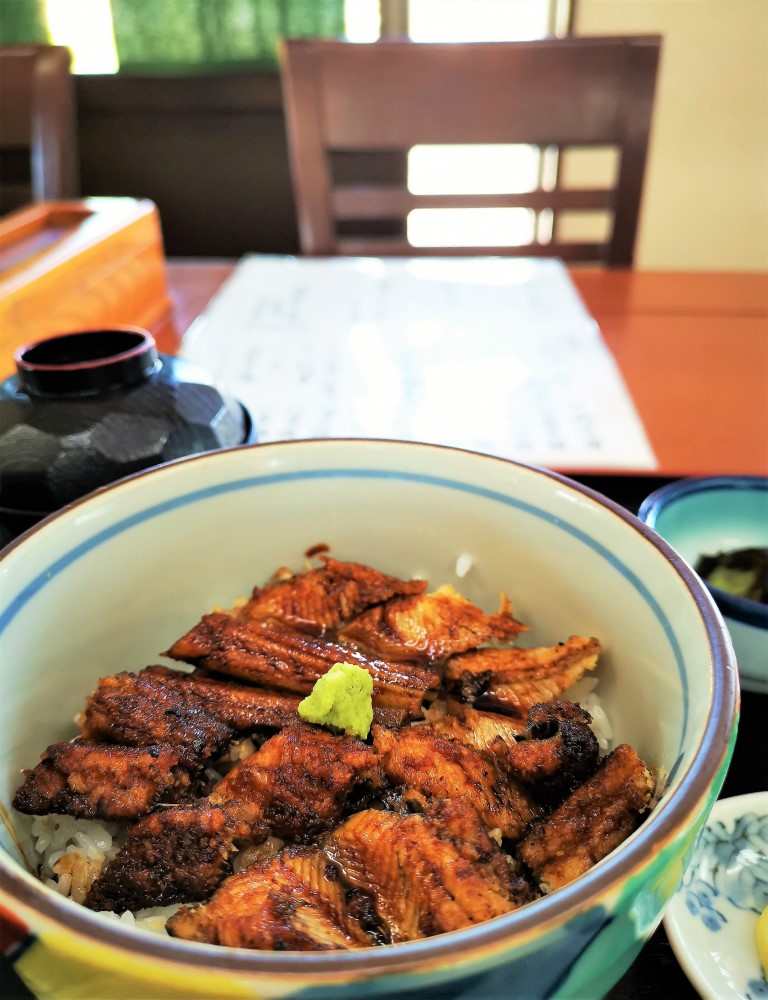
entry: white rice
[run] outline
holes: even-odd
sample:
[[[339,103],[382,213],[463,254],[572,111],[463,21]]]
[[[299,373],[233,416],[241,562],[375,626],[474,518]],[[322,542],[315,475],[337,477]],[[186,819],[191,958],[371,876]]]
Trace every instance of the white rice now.
[[[119,850],[125,839],[128,823],[106,822],[75,818],[61,813],[32,817],[31,832],[41,881],[60,894],[78,903],[82,903],[93,881]],[[121,914],[102,912],[101,916],[141,929],[166,935],[165,922],[179,907],[175,905],[167,907],[155,907],[133,912],[127,911]]]
[[[599,697],[595,690],[598,684],[598,679],[591,676],[585,676],[569,688],[562,696],[573,702],[578,704],[592,716],[591,726],[597,738],[601,754],[605,754],[613,749],[615,736],[613,727]]]
[[[47,815],[33,817],[31,830],[42,876],[52,878],[55,873],[54,868],[62,857],[72,854],[78,854],[101,867],[116,854],[119,846],[120,823],[102,822],[75,818],[65,815]]]
[[[107,911],[101,911],[100,915],[114,922],[137,929],[167,936],[166,921],[179,909],[180,903],[167,906],[146,908],[136,911],[125,911],[120,914]]]
[[[473,563],[473,557],[467,553],[462,553],[457,559],[455,567],[455,575],[459,578],[465,577],[471,568]]]

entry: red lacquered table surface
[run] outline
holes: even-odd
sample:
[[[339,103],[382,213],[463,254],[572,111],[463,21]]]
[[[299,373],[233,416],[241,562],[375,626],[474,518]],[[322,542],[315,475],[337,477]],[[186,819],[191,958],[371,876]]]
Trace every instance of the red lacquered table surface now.
[[[760,272],[643,272],[574,268],[569,272],[590,313],[596,318],[639,412],[659,464],[657,477],[730,474],[768,475],[768,274]],[[162,351],[176,351],[185,332],[234,269],[235,261],[171,260],[167,268],[175,312],[155,331]],[[567,469],[569,473],[592,470]]]

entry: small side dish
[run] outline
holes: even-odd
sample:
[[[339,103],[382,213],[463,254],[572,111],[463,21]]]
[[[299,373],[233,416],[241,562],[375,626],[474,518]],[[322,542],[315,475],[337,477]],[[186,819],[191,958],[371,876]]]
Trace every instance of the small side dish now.
[[[681,885],[667,908],[664,924],[675,954],[694,987],[705,1000],[763,1000],[768,994],[768,980],[762,967],[757,934],[758,922],[768,903],[768,792],[759,792],[716,801]]]
[[[32,816],[41,877],[57,890],[90,908],[194,941],[264,950],[337,950],[396,944],[466,927],[524,906],[580,877],[631,834],[653,806],[658,789],[651,769],[626,742],[609,748],[587,709],[595,695],[568,700],[574,685],[595,670],[601,648],[595,637],[573,635],[549,647],[523,648],[514,643],[527,626],[515,618],[506,596],[490,615],[448,585],[429,591],[425,579],[399,579],[365,565],[333,559],[318,546],[319,562],[297,573],[284,568],[234,607],[208,613],[163,654],[185,667],[152,666],[103,678],[87,700],[75,739],[50,746],[15,794],[15,810]],[[356,733],[354,718],[318,710],[318,725],[300,719],[297,708],[336,664],[350,664],[370,679],[370,720]]]
[[[768,550],[768,477],[721,476],[677,480],[653,492],[641,504],[638,516],[659,533],[701,576],[726,623],[735,649],[742,689],[768,694],[768,660],[765,655],[768,638],[768,603],[764,602],[768,573],[765,554]]]

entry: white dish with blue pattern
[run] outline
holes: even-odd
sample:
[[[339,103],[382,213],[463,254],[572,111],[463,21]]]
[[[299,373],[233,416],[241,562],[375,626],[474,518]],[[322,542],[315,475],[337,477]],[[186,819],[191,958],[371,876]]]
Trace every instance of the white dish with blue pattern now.
[[[768,904],[768,792],[758,792],[717,801],[713,808],[689,868],[665,915],[664,925],[674,952],[692,984],[705,1000],[765,1000],[768,996],[768,986],[758,956],[755,940],[755,926],[759,915]]]

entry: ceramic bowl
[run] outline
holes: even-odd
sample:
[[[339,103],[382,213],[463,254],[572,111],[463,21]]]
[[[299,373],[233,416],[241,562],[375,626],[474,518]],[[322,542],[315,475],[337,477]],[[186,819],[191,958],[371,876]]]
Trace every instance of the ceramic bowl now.
[[[320,439],[251,446],[184,459],[106,487],[41,523],[8,547],[0,558],[1,730],[3,824],[0,857],[0,915],[7,916],[3,941],[19,941],[14,971],[36,995],[52,997],[295,997],[342,1000],[391,996],[514,998],[602,996],[621,977],[656,926],[691,857],[694,844],[723,783],[734,743],[739,679],[728,633],[710,595],[684,561],[646,525],[615,504],[557,474],[470,452],[413,443]],[[618,737],[669,778],[666,790],[651,815],[627,841],[584,876],[554,894],[492,921],[434,938],[354,952],[294,953],[227,949],[149,934],[105,919],[47,889],[23,864],[30,847],[26,823],[8,807],[23,768],[33,766],[46,744],[75,735],[72,720],[101,675],[144,667],[217,603],[226,606],[287,563],[301,569],[305,550],[325,542],[337,558],[366,562],[392,574],[426,576],[432,585],[451,583],[489,611],[506,591],[517,616],[532,626],[524,645],[551,644],[575,633],[596,635],[604,644],[598,691]]]
[[[730,476],[683,479],[655,491],[641,505],[638,516],[660,534],[695,568],[701,556],[747,547],[768,547],[768,478]],[[768,693],[768,605],[730,594],[705,582],[726,621],[735,649],[743,688],[752,691]]]

